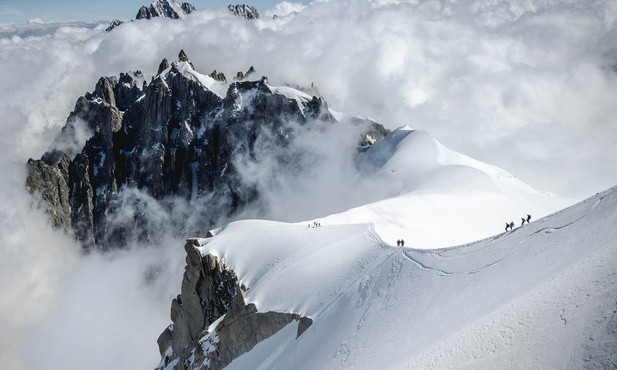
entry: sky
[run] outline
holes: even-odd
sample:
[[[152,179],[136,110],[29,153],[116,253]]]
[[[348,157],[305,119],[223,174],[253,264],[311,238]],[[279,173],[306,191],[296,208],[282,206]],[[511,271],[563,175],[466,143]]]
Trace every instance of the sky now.
[[[159,19],[125,24],[107,33],[107,24],[22,23],[31,18],[55,19],[50,9],[34,13],[35,2],[0,3],[3,16],[0,30],[0,171],[4,176],[0,184],[0,298],[0,363],[11,369],[45,368],[41,364],[67,365],[63,369],[89,368],[148,368],[158,357],[155,338],[169,322],[169,302],[177,293],[184,265],[183,239],[168,234],[154,244],[112,254],[81,256],[78,244],[52,229],[23,186],[27,158],[40,158],[64,124],[78,97],[93,89],[100,76],[116,76],[121,72],[141,70],[149,80],[164,57],[173,60],[183,48],[199,72],[222,71],[228,76],[252,66],[274,85],[315,86],[332,109],[372,118],[392,129],[405,125],[424,130],[451,149],[503,169],[537,189],[579,200],[617,184],[617,156],[613,155],[617,134],[617,2],[608,0],[538,0],[461,0],[457,1],[343,0],[315,2],[308,6],[286,2],[276,6],[277,19],[266,17],[254,23],[232,15],[224,9],[200,11],[181,21]],[[118,6],[111,10],[81,11],[65,19],[90,20],[96,18],[133,18],[141,2]],[[153,283],[143,282],[154,271],[162,277]],[[340,153],[332,150],[320,153],[326,160]],[[88,8],[110,6],[110,2],[94,2]],[[83,346],[99,349],[91,359]],[[330,178],[319,178],[326,192]],[[110,364],[113,354],[126,362]],[[72,363],[57,361],[65,355]],[[206,4],[194,3],[201,10]]]
[[[75,0],[44,1],[38,0],[1,0],[0,5],[0,22],[26,22],[31,19],[40,19],[46,21],[61,21],[74,20],[87,21],[122,19],[133,19],[141,6],[151,4],[150,0],[117,0],[99,1],[89,0],[85,1]],[[235,2],[231,2],[223,0],[194,0],[189,2],[199,10],[210,8],[219,8]],[[249,3],[260,9],[270,9],[280,1],[274,0],[257,0]],[[309,3],[305,0],[299,2]]]

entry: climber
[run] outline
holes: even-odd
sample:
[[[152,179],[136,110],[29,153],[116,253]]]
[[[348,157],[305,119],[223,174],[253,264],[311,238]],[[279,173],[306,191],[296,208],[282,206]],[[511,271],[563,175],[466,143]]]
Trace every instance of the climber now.
[[[510,228],[512,231],[515,226],[514,222],[512,220],[510,224]]]
[[[397,246],[399,246],[400,248],[401,244],[401,240],[397,240]]]
[[[510,224],[506,222],[505,232],[506,231],[507,232],[510,227]]]
[[[531,215],[527,214],[527,220],[526,218],[527,223],[529,223],[531,218]]]
[[[401,239],[401,247],[403,247],[405,242],[403,241],[405,240]]]
[[[522,222],[521,221],[521,225],[522,227],[525,222],[526,221],[525,218],[521,218]]]

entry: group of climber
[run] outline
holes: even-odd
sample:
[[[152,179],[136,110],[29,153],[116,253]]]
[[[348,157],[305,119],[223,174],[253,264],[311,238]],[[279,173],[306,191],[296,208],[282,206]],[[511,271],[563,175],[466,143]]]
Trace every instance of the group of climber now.
[[[321,227],[321,224],[317,222],[313,222],[312,226],[311,224],[308,224],[308,228],[314,228]]]
[[[506,224],[505,231],[512,230],[514,229],[515,225],[513,221],[509,222],[511,223],[506,222]],[[527,218],[523,217],[521,219],[521,225],[522,227],[525,222],[529,223],[531,219],[531,215],[527,214]]]
[[[402,247],[403,247],[405,242],[404,241],[403,239],[399,239],[401,240],[397,240],[397,246]]]

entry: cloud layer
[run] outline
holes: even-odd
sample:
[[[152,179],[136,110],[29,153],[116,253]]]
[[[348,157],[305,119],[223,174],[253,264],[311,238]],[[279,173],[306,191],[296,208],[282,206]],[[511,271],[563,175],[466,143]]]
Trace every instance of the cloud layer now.
[[[157,245],[139,246],[120,254],[83,256],[67,237],[51,230],[41,212],[33,208],[24,187],[26,159],[41,156],[62,127],[77,98],[93,88],[99,76],[139,69],[151,77],[163,57],[173,58],[184,48],[198,70],[207,74],[216,68],[230,77],[252,65],[274,85],[289,83],[317,87],[332,108],[371,117],[391,128],[406,124],[427,131],[452,149],[506,169],[537,188],[577,199],[617,184],[617,157],[611,154],[617,138],[617,5],[612,1],[521,0],[431,1],[317,1],[306,7],[287,2],[266,13],[270,16],[252,23],[221,10],[200,11],[181,22],[162,19],[125,24],[110,33],[103,32],[107,25],[30,23],[25,25],[0,24],[0,121],[0,171],[6,175],[0,186],[0,296],[0,325],[6,328],[0,338],[0,360],[8,368],[149,368],[157,361],[156,336],[168,322],[169,302],[179,289],[184,257],[181,239],[163,235]],[[352,172],[351,164],[340,158],[319,171],[311,171],[313,189],[302,188],[302,181],[290,184],[299,191],[325,194],[321,212],[337,197],[324,180]],[[305,217],[311,200],[279,194],[297,202],[270,209],[273,219]],[[339,135],[335,133],[317,146],[313,141],[295,143],[327,156],[338,154]],[[279,178],[277,188],[290,189],[288,178]],[[268,187],[272,178],[264,177],[259,184]]]

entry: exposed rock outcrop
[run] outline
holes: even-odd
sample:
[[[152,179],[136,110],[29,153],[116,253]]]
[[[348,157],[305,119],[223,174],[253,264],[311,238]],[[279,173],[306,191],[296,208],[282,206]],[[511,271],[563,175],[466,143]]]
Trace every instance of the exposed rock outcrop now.
[[[159,75],[168,68],[170,67],[170,64],[167,58],[163,58],[163,59],[159,65],[157,73],[157,75]]]
[[[368,119],[355,118],[356,124],[365,127],[369,128],[362,134],[360,142],[359,150],[364,151],[368,149],[375,143],[379,141],[385,137],[389,132],[384,126],[372,120]]]
[[[248,76],[256,72],[256,71],[253,66],[249,66],[251,67],[247,70],[247,72],[238,71],[236,74],[235,79],[238,80],[242,80],[248,78]]]
[[[312,319],[292,313],[268,312],[259,313],[254,304],[246,304],[243,290],[238,284],[238,280],[233,271],[227,269],[222,261],[210,254],[201,255],[198,239],[188,239],[185,248],[187,254],[185,271],[182,284],[182,292],[172,303],[171,313],[172,325],[165,329],[157,341],[162,359],[157,369],[222,369],[239,356],[249,351],[260,342],[274,334],[293,321],[298,321],[297,338],[312,324]],[[217,325],[212,327],[213,323],[221,318]]]
[[[219,72],[216,70],[214,70],[209,76],[215,80],[223,83],[227,82],[227,80],[225,75],[223,72]]]
[[[29,191],[34,194],[41,197],[39,206],[44,208],[46,213],[49,217],[53,226],[57,228],[62,229],[66,232],[71,232],[71,216],[69,198],[68,177],[70,160],[67,155],[62,155],[60,159],[55,163],[47,162],[43,159],[39,160],[29,159],[28,164],[28,173],[26,181],[26,185]]]
[[[238,280],[233,271],[227,269],[222,261],[215,256],[209,254],[203,257],[197,248],[199,244],[196,239],[190,239],[184,247],[187,253],[186,266],[181,289],[181,294],[171,302],[171,318],[173,325],[171,340],[173,352],[177,357],[184,359],[186,353],[190,352],[194,343],[211,324],[228,311],[234,298],[238,292]]]
[[[261,17],[256,7],[244,4],[238,4],[236,5],[228,5],[228,10],[234,14],[234,15],[243,17],[250,20],[257,19]]]

